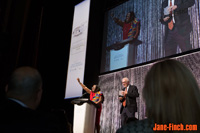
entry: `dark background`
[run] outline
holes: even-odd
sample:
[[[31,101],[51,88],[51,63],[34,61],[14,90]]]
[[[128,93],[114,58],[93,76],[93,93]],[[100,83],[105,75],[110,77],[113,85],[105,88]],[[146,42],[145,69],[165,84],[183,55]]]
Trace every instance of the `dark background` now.
[[[22,66],[31,66],[37,68],[41,74],[43,79],[43,94],[39,110],[44,110],[48,111],[54,108],[61,108],[66,110],[68,118],[71,124],[73,124],[73,110],[74,108],[70,101],[74,99],[64,100],[65,88],[68,63],[71,34],[72,29],[74,6],[83,0],[74,0],[70,1],[54,0],[1,0],[0,3],[0,76],[0,100],[2,100],[5,96],[4,88],[8,82],[11,72],[16,68]],[[91,0],[90,18],[89,23],[88,42],[86,58],[85,75],[84,82],[89,88],[94,84],[98,84],[98,77],[100,73],[100,63],[102,38],[104,17],[104,12],[108,9],[113,7],[123,2],[125,0]]]

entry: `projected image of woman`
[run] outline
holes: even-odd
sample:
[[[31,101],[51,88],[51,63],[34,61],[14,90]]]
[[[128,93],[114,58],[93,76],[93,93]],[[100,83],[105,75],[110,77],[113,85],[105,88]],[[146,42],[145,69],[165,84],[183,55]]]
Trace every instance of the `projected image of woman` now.
[[[128,65],[132,65],[136,63],[137,57],[137,46],[143,42],[139,40],[138,41],[138,37],[140,32],[140,20],[137,18],[136,17],[134,12],[132,11],[127,13],[124,21],[119,19],[119,18],[116,17],[115,18],[113,13],[111,13],[111,16],[115,23],[118,25],[122,27],[123,35],[123,40],[119,42],[114,43],[112,47],[114,48],[112,49],[118,50],[122,49],[126,44],[131,44],[133,45],[128,48],[129,50],[129,58]]]
[[[96,116],[95,127],[97,131],[97,133],[101,132],[100,131],[100,116],[102,108],[102,104],[104,97],[103,99],[103,94],[100,90],[99,86],[97,85],[93,85],[92,90],[91,90],[88,88],[82,83],[81,83],[79,78],[77,78],[78,83],[79,83],[84,90],[89,94],[90,94],[90,100],[97,104],[99,107],[97,109]]]
[[[123,21],[115,17],[114,18],[114,14],[111,14],[111,16],[115,22],[117,24],[123,28],[123,40],[130,38],[137,39],[140,31],[140,21],[139,19],[135,17],[135,13],[131,11],[132,12],[127,13],[125,21]]]

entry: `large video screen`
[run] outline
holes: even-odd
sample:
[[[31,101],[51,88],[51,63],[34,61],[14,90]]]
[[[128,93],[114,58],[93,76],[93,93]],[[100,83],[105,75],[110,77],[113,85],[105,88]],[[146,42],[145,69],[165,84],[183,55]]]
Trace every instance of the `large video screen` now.
[[[107,72],[135,65],[170,56],[191,51],[200,47],[200,31],[199,24],[200,14],[199,9],[200,5],[199,0],[134,0],[130,0],[109,10],[105,12],[105,17],[103,39],[102,55],[101,64],[101,73]]]

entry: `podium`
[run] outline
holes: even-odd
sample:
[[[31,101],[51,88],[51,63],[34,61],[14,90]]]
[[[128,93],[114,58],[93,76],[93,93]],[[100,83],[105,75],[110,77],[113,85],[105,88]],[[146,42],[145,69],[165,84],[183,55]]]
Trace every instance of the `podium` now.
[[[74,116],[73,129],[73,133],[94,133],[95,127],[96,111],[96,106],[97,108],[96,104],[89,100],[90,99],[84,98],[80,98],[82,99],[76,99],[71,102],[73,105],[74,103]]]
[[[138,40],[139,39],[128,38],[128,39],[117,42],[111,45],[106,48],[110,53],[110,70],[113,70],[129,66],[133,65],[137,63],[136,61],[137,57],[137,48],[141,43],[142,45],[142,41]]]

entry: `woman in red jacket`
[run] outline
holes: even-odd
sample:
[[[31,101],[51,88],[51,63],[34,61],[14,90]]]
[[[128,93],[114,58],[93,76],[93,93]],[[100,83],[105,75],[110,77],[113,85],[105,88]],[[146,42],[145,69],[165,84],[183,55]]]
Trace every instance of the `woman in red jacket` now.
[[[98,105],[97,111],[96,114],[95,129],[96,127],[97,133],[101,132],[100,131],[100,116],[102,108],[103,97],[103,93],[101,92],[99,87],[97,85],[93,85],[92,90],[91,90],[88,88],[82,83],[81,83],[79,78],[77,78],[78,83],[79,83],[84,90],[89,94],[90,94],[90,100]]]

